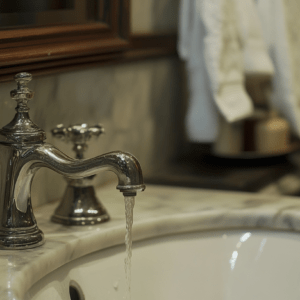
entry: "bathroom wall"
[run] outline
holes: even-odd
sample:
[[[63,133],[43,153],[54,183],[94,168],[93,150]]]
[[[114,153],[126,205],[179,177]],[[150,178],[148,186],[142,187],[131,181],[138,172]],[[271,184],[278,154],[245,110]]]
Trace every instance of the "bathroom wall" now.
[[[141,32],[146,33],[150,33],[164,31],[162,32],[176,31],[178,22],[178,14],[179,0],[131,0],[131,29],[133,33]]]

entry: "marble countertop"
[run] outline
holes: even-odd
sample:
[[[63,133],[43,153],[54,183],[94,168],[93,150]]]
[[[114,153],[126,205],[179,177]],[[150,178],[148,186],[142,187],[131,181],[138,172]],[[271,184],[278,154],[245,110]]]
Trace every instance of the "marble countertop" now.
[[[204,230],[247,229],[300,231],[300,198],[290,197],[210,190],[154,186],[148,186],[145,192],[138,194],[134,211],[133,240],[139,240],[174,233],[180,233]],[[108,186],[98,190],[97,195],[110,213],[111,218],[109,222],[93,226],[69,227],[50,222],[50,217],[58,203],[56,202],[45,205],[34,210],[38,225],[45,235],[46,243],[40,247],[28,250],[0,251],[0,300],[22,300],[27,290],[38,280],[59,267],[75,259],[98,250],[124,243],[125,229],[125,218],[124,203],[122,194],[115,190],[115,186]]]

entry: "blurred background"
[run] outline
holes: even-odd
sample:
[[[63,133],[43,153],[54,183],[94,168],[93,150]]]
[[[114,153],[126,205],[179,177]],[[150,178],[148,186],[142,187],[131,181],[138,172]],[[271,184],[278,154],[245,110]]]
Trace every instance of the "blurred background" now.
[[[0,2],[0,60],[2,67],[0,74],[0,111],[1,127],[13,118],[15,104],[9,97],[9,91],[16,87],[11,75],[21,70],[31,72],[35,76],[29,87],[35,91],[35,97],[31,103],[31,119],[47,132],[47,140],[69,155],[74,156],[71,145],[53,139],[50,132],[58,123],[68,125],[81,123],[102,124],[107,132],[98,141],[91,141],[85,157],[91,157],[110,151],[119,150],[131,152],[138,158],[144,171],[145,183],[275,194],[300,195],[300,92],[298,81],[300,74],[300,41],[299,20],[300,4],[295,0],[146,0],[116,1],[94,0],[39,0],[25,1],[13,0]],[[49,170],[41,170],[33,184],[35,206],[61,197],[66,182],[58,175]],[[114,174],[101,174],[96,177],[97,186],[116,180]]]

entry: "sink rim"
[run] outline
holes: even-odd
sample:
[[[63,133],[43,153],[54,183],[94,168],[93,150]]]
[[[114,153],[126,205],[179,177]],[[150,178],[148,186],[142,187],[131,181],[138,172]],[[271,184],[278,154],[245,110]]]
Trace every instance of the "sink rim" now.
[[[138,196],[134,213],[133,240],[135,241],[177,233],[226,229],[254,229],[278,231],[300,232],[300,200],[296,197],[278,197],[245,193],[206,190],[200,189],[148,186],[148,191]],[[50,222],[49,219],[57,204],[56,202],[47,204],[37,209],[35,214],[40,228],[44,231],[46,242],[44,246],[34,249],[18,251],[1,251],[0,264],[3,271],[0,281],[0,298],[6,300],[16,299],[21,300],[29,288],[40,279],[54,270],[73,260],[90,253],[113,246],[123,244],[125,233],[124,204],[121,196],[117,197],[115,191],[110,185],[98,191],[98,194],[112,217],[111,221],[103,224],[84,227],[68,227]]]

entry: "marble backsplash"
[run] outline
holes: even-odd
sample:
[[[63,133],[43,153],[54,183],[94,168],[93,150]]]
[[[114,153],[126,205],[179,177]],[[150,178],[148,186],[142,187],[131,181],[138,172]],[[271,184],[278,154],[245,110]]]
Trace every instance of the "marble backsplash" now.
[[[47,132],[47,142],[51,143],[73,158],[72,145],[53,139],[50,133],[51,129],[60,123],[67,125],[86,122],[92,125],[99,123],[103,124],[106,133],[97,140],[91,141],[86,154],[86,159],[107,152],[117,150],[127,151],[135,155],[139,160],[146,175],[150,173],[158,166],[164,165],[176,152],[178,142],[177,135],[179,123],[176,119],[176,111],[180,102],[181,84],[178,62],[176,58],[170,59],[159,59],[91,69],[48,76],[35,77],[29,85],[36,95],[29,105],[31,107],[30,114],[32,120]],[[62,196],[66,184],[62,177],[50,170],[41,169],[34,178],[32,192],[33,206],[37,206],[58,198]],[[10,91],[17,85],[13,82],[0,84],[0,127],[6,125],[13,117],[16,104],[9,96]],[[96,186],[111,180],[117,182],[115,175],[109,172],[103,172],[96,177]]]

